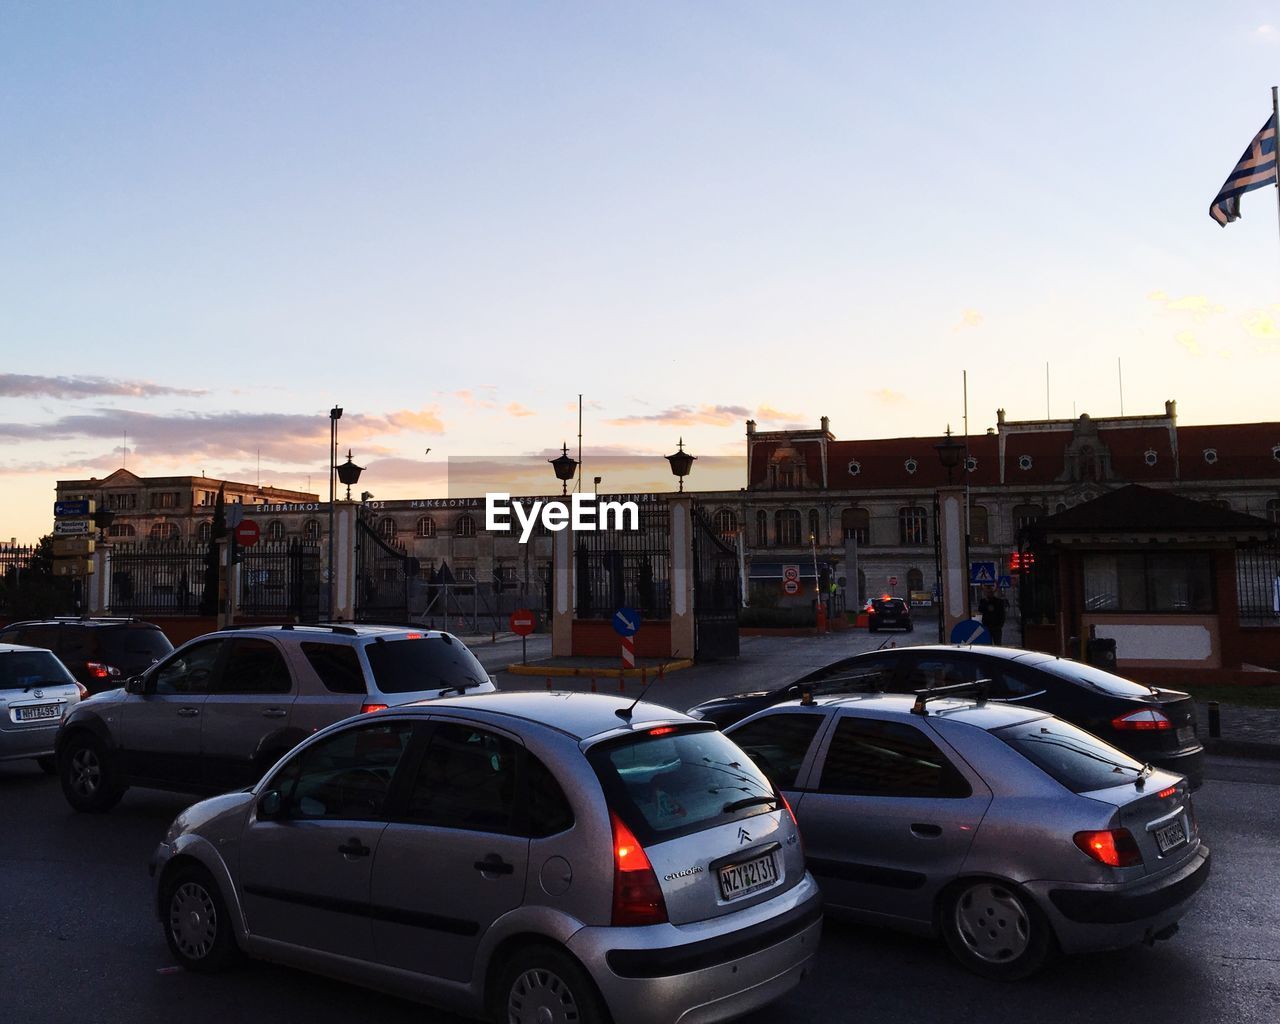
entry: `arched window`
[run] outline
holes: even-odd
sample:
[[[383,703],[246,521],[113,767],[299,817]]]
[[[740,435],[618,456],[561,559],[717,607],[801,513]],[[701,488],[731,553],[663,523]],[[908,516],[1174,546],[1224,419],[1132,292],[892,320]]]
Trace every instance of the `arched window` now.
[[[924,590],[923,573],[917,568],[912,568],[907,571],[906,578],[908,592]]]
[[[716,532],[723,538],[727,539],[733,537],[737,530],[737,520],[736,513],[731,509],[722,508],[716,511],[713,521]]]
[[[387,541],[391,541],[395,540],[397,533],[397,525],[394,518],[388,516],[379,520],[377,528],[380,537]]]
[[[200,542],[205,543],[210,542],[212,535],[212,521],[204,521],[199,524],[197,535]]]
[[[312,519],[307,519],[303,525],[303,537],[304,541],[313,542],[318,541],[320,537],[320,524],[318,520]]]
[[[1266,502],[1265,511],[1265,515],[1267,519],[1274,523],[1280,523],[1280,499],[1271,499]]]
[[[277,519],[271,521],[266,531],[268,540],[276,542],[284,541],[286,532],[284,523],[281,520]]]
[[[869,513],[867,509],[859,507],[852,507],[842,510],[841,517],[842,535],[845,540],[853,539],[859,547],[869,544]]]
[[[808,530],[809,536],[813,538],[815,543],[824,543],[821,533],[820,526],[820,516],[817,509],[810,509],[808,515]]]
[[[474,518],[468,514],[464,514],[456,520],[455,533],[456,537],[461,538],[471,538],[476,536],[476,523]]]
[[[767,514],[763,509],[756,512],[756,538],[755,543],[757,547],[766,547],[768,543],[768,518]]]
[[[780,546],[799,546],[801,542],[801,516],[799,510],[785,509],[775,512],[775,529],[776,543]]]
[[[417,521],[415,531],[416,536],[420,538],[434,538],[437,534],[437,528],[434,518],[429,515],[423,515]]]
[[[109,536],[118,538],[131,537],[136,537],[136,529],[132,524],[126,523],[121,524],[113,524],[109,529]]]
[[[1013,527],[1016,535],[1034,524],[1040,518],[1044,516],[1044,508],[1040,505],[1027,504],[1015,506],[1012,512]]]
[[[908,506],[900,508],[898,513],[900,542],[903,545],[922,545],[928,543],[928,534],[926,512],[923,506]]]
[[[970,544],[985,545],[989,544],[988,511],[986,507],[981,505],[972,505],[970,509]]]
[[[179,528],[177,524],[168,522],[160,522],[152,524],[149,534],[149,539],[156,541],[163,541],[176,540],[179,536]]]

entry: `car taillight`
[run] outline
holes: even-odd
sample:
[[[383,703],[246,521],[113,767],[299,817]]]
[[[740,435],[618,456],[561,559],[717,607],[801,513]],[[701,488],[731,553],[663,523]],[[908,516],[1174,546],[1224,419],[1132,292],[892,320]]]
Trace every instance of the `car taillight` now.
[[[778,795],[796,830],[796,838],[799,845],[800,852],[802,859],[804,854],[803,838],[799,830],[797,819],[789,802],[782,792],[778,790]]]
[[[612,914],[612,925],[617,926],[635,926],[665,923],[668,919],[664,898],[655,872],[643,848],[628,828],[616,815],[611,813],[615,872]]]
[[[361,708],[361,713],[370,713],[385,710],[389,705],[382,703],[364,703]]]
[[[92,661],[88,661],[85,666],[87,672],[92,678],[101,680],[105,679],[118,678],[121,674],[120,669],[114,666]]]
[[[1089,856],[1103,864],[1113,867],[1126,867],[1142,864],[1142,855],[1131,833],[1126,828],[1107,830],[1078,832],[1073,837],[1076,846]]]
[[[89,692],[85,686],[76,680],[75,684],[77,688],[78,696],[79,700],[84,700],[89,696]]]
[[[1171,722],[1162,712],[1152,709],[1144,709],[1117,716],[1112,720],[1111,724],[1114,729],[1128,731],[1159,731],[1168,730],[1173,727]]]

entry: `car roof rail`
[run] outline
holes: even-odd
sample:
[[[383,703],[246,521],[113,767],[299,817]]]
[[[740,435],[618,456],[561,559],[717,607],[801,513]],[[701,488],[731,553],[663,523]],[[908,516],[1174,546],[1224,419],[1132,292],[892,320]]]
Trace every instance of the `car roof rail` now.
[[[958,697],[973,697],[981,704],[987,700],[991,681],[988,677],[972,681],[938,687],[933,687],[914,691],[916,698],[911,709],[912,714],[927,715],[926,705],[929,700]]]
[[[328,623],[257,623],[253,624],[223,627],[229,629],[276,629],[284,631],[307,630],[327,631],[334,634],[350,636],[360,636],[359,632],[354,626]]]

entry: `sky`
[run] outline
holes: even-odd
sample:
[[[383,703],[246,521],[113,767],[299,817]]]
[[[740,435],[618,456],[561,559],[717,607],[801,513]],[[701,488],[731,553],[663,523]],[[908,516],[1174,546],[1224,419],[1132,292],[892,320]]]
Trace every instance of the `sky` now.
[[[1280,234],[1274,188],[1245,195],[1242,220],[1219,228],[1207,207],[1271,110],[1271,85],[1280,84],[1280,12],[1274,4],[1130,3],[609,3],[7,3],[0,16],[0,540],[33,541],[50,530],[55,480],[107,475],[123,464],[140,475],[204,474],[326,494],[330,406],[342,405],[339,445],[367,469],[360,483],[380,499],[445,495],[449,459],[537,456],[575,447],[580,393],[587,456],[662,456],[683,442],[698,456],[742,456],[746,418],[769,430],[829,420],[837,438],[931,435],[962,424],[966,370],[970,431],[1047,414],[1055,416],[1119,414],[1122,367],[1124,413],[1160,413],[1172,397],[1181,423],[1280,421]]]

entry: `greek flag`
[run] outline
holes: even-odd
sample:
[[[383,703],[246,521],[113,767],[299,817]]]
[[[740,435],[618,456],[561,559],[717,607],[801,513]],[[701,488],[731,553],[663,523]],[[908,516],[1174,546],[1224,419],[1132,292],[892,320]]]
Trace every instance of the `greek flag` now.
[[[1222,226],[1240,217],[1240,197],[1243,193],[1277,182],[1277,128],[1274,112],[1255,137],[1216,196],[1210,208],[1210,216]]]

